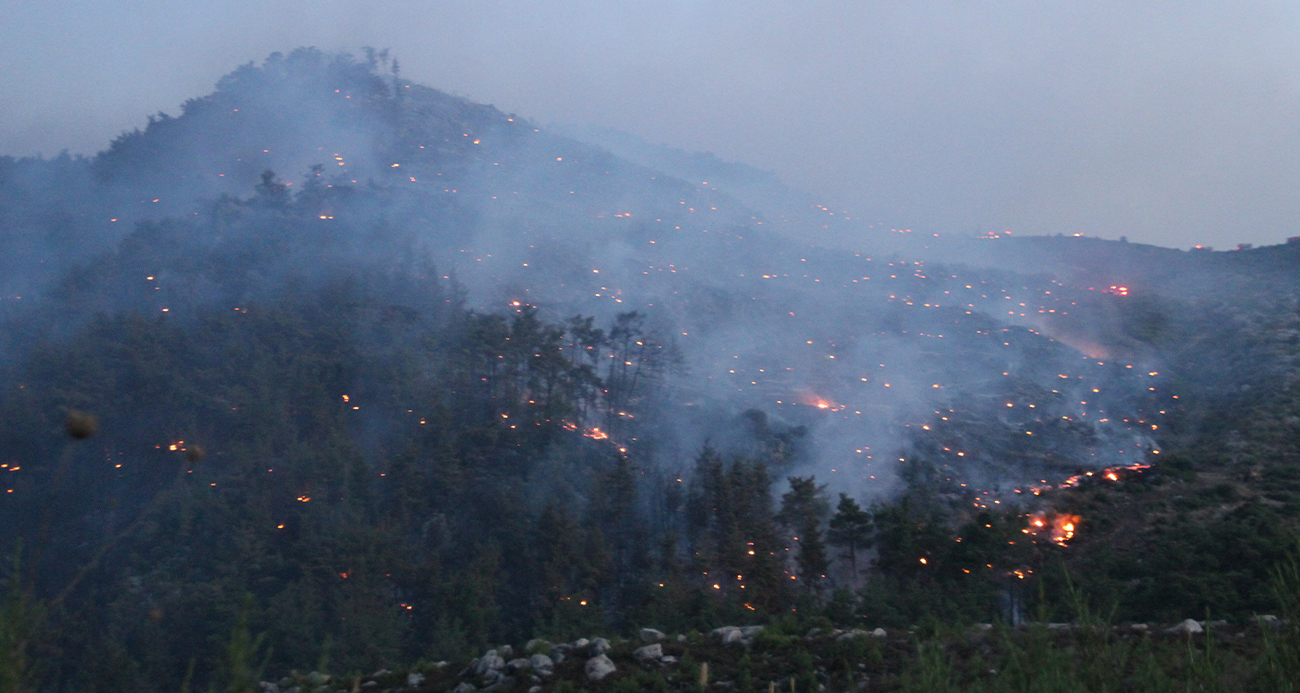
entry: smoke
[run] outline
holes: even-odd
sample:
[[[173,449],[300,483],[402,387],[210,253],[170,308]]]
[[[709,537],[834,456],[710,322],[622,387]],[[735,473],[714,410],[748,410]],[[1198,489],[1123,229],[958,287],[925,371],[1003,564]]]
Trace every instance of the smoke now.
[[[4,160],[1,168],[8,220],[6,302],[39,302],[40,295],[101,280],[62,329],[94,314],[135,310],[179,320],[203,305],[235,309],[283,292],[328,285],[334,272],[397,273],[460,284],[471,307],[493,314],[537,306],[550,321],[588,314],[607,327],[632,310],[645,318],[640,334],[675,356],[662,369],[658,388],[623,430],[664,469],[683,469],[705,443],[735,454],[773,455],[781,473],[809,473],[861,498],[890,493],[900,460],[919,459],[970,486],[1002,488],[1145,459],[1170,396],[1159,365],[1118,327],[1118,297],[1075,282],[1059,249],[1004,251],[983,241],[878,228],[787,189],[769,174],[712,159],[623,141],[610,152],[608,132],[588,143],[552,132],[525,119],[409,82],[383,54],[364,60],[301,49],[231,73],[210,96],[189,100],[176,118],[160,114],[92,159]],[[200,252],[247,243],[261,251],[245,263],[213,268],[198,258],[176,257],[163,266],[97,267],[95,254],[116,246],[119,252],[167,234],[190,234],[186,246]],[[317,207],[321,242],[309,248],[278,245],[275,223],[251,233],[223,223],[223,213],[252,203],[271,210],[286,200]],[[5,319],[15,325],[33,314],[18,309]],[[1034,252],[1052,261],[1022,264]]]

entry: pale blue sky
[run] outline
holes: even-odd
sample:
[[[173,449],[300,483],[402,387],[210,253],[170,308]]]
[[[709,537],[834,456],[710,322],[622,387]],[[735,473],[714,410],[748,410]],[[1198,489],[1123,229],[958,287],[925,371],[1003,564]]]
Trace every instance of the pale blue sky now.
[[[177,112],[182,100],[209,92],[218,78],[240,64],[303,45],[354,52],[366,45],[391,48],[408,78],[544,122],[608,125],[660,142],[765,167],[832,204],[889,225],[948,232],[1010,230],[1020,233],[1078,233],[1174,246],[1278,243],[1300,228],[1300,2],[939,2],[719,1],[511,2],[236,0],[216,3],[3,1],[0,10],[0,154],[93,153],[155,111]]]

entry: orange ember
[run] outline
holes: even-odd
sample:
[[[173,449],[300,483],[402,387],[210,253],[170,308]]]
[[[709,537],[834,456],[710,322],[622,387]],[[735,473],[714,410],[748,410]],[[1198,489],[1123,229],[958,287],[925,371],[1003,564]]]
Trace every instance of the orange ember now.
[[[1067,542],[1073,539],[1081,520],[1080,516],[1067,514],[1061,514],[1050,516],[1044,513],[1037,513],[1029,516],[1029,527],[1024,532],[1037,536],[1042,534],[1058,545],[1065,546]]]

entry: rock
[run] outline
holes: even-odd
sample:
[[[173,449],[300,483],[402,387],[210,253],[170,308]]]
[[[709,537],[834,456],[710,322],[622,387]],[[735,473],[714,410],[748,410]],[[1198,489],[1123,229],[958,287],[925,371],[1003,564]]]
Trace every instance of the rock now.
[[[539,652],[550,649],[551,645],[548,641],[538,638],[534,638],[527,643],[525,647],[525,651],[531,654],[532,653]]]
[[[379,688],[380,685],[378,681],[374,680],[369,680],[360,685],[361,690],[370,690]]]
[[[604,654],[599,654],[587,660],[584,670],[589,681],[599,681],[618,670],[613,662]]]
[[[311,685],[316,686],[326,685],[331,680],[331,676],[315,671],[313,671],[308,674],[307,679]]]
[[[561,652],[553,652],[552,657],[553,663],[558,664],[563,662],[565,658],[565,654]]]
[[[870,635],[874,637],[881,638],[887,637],[887,632],[882,628],[878,627],[872,631],[871,631]]]
[[[1067,631],[1072,630],[1073,626],[1069,623],[1049,623],[1047,627],[1049,631]]]
[[[572,643],[571,647],[575,649],[579,649],[587,646],[591,642],[585,638],[579,638]]]
[[[725,626],[713,630],[711,634],[718,638],[724,644],[728,644],[741,641],[744,636],[740,628],[733,626]]]
[[[416,688],[422,685],[425,680],[424,674],[417,672],[413,672],[408,674],[406,681],[408,687]]]
[[[1198,634],[1203,632],[1203,628],[1201,624],[1195,620],[1190,618],[1164,631],[1169,634],[1182,634],[1189,635]]]
[[[682,634],[680,634],[676,637],[676,641],[679,643],[686,643],[688,639],[686,635]]]
[[[841,634],[835,639],[840,642],[849,641],[859,637],[868,635],[867,631],[859,629],[852,629]]]
[[[1140,632],[1144,632],[1148,630],[1148,625],[1144,623],[1135,623],[1130,625],[1130,629],[1134,631]]]
[[[823,631],[819,628],[814,628],[809,630],[805,637],[808,638],[813,638],[817,637],[821,635]]]
[[[531,663],[530,659],[522,658],[517,658],[509,661],[506,665],[509,671],[515,672],[531,668]]]
[[[452,693],[471,693],[477,690],[475,686],[467,682],[463,682],[457,686],[453,689]]]
[[[498,653],[501,657],[506,658],[511,658],[514,654],[512,646],[508,645],[504,645],[498,649]]]
[[[666,634],[656,629],[650,628],[642,628],[640,631],[640,637],[643,642],[655,642],[663,640],[667,637]]]
[[[390,670],[385,669],[381,669],[371,674],[370,678],[377,679],[392,673]]]
[[[528,693],[540,693],[543,689],[539,684],[528,689]]]
[[[663,652],[661,644],[656,643],[638,648],[633,653],[633,657],[637,662],[646,663],[657,662],[663,659]]]
[[[533,654],[530,659],[531,668],[540,673],[547,675],[551,672],[554,666],[554,662],[551,657],[544,654]]]
[[[676,664],[679,660],[675,657],[670,655],[666,655],[661,658],[660,663],[664,665],[671,665]]]
[[[591,653],[594,655],[602,655],[610,650],[612,646],[607,639],[599,637],[591,641],[590,646]]]
[[[740,630],[743,636],[747,638],[752,637],[763,630],[766,626],[757,625],[753,626],[740,627]]]
[[[494,671],[498,672],[505,667],[505,661],[502,657],[498,655],[496,650],[489,650],[478,662],[475,668],[475,673],[482,676],[490,672]]]
[[[1280,624],[1280,620],[1276,615],[1266,614],[1255,616],[1253,620],[1258,624],[1262,626],[1278,627]]]

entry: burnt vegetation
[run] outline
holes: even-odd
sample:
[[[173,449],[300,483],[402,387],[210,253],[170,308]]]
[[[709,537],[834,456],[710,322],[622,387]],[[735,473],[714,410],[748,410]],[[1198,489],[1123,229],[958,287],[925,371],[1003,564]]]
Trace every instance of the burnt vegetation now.
[[[814,248],[782,238],[765,215],[728,195],[547,132],[520,118],[407,82],[383,52],[362,60],[302,50],[239,69],[175,118],[160,114],[95,158],[0,159],[0,551],[10,559],[0,613],[0,691],[122,691],[298,689],[304,690],[451,690],[463,685],[570,690],[1173,690],[1182,683],[1284,691],[1299,656],[1295,526],[1300,522],[1300,300],[1297,247],[1190,254],[1092,239],[952,240],[879,237],[876,256]],[[559,654],[551,674],[487,680],[469,664],[491,646],[532,641],[532,654]],[[573,640],[609,636],[618,672],[593,682],[582,663],[600,654]],[[668,632],[658,661],[632,657],[643,626]],[[746,173],[698,155],[689,167],[743,181]],[[1159,632],[1190,617],[1209,624],[1209,635]],[[764,626],[729,639],[726,626]]]

